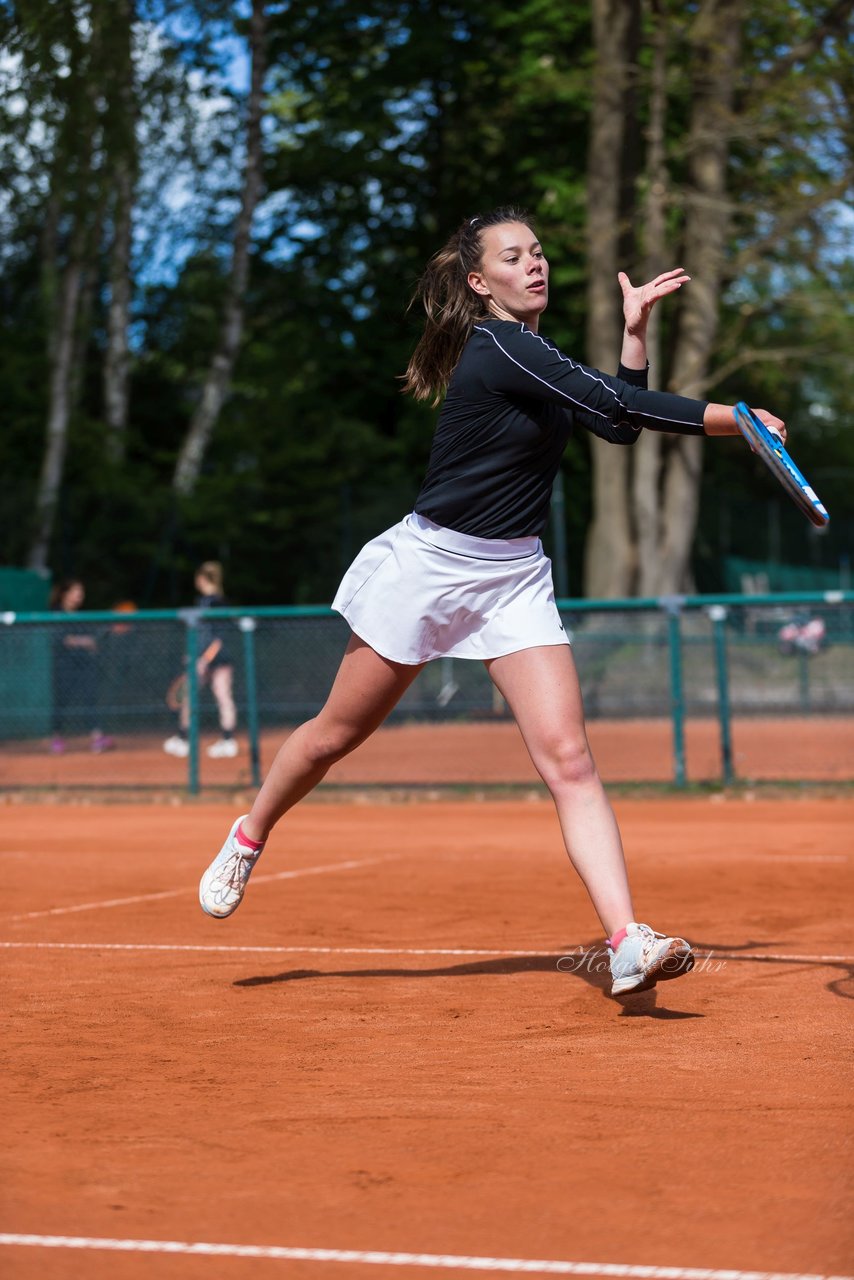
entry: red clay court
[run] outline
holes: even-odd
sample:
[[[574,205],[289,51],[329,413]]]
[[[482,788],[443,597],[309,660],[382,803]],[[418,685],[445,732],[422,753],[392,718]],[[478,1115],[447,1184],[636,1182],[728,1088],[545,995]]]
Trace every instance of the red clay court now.
[[[708,1272],[843,1275],[853,1270],[850,1201],[850,1018],[854,949],[850,921],[854,798],[751,799],[729,797],[616,801],[631,864],[640,919],[691,937],[701,956],[696,972],[622,1008],[605,994],[597,925],[582,889],[566,864],[550,802],[305,804],[280,826],[236,916],[224,923],[204,918],[197,903],[197,879],[234,815],[231,805],[4,804],[2,850],[9,905],[2,938],[8,1008],[1,1255],[3,1277],[263,1279],[519,1272],[701,1280]]]

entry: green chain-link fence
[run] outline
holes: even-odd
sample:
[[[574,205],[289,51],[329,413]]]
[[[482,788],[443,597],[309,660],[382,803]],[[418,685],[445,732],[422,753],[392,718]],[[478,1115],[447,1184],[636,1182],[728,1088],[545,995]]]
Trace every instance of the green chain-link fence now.
[[[325,607],[101,613],[0,613],[0,788],[97,787],[199,789],[257,785],[277,746],[294,726],[317,712],[326,698],[349,634],[345,622]],[[830,591],[782,595],[700,597],[614,602],[567,600],[559,602],[580,675],[594,754],[606,781],[676,783],[752,780],[854,781],[854,593]],[[482,663],[446,660],[429,663],[375,738],[331,770],[327,786],[529,785],[535,778],[516,730]],[[196,676],[201,646],[213,626],[225,647],[237,709],[236,755],[216,753],[221,730],[211,679]],[[180,732],[184,720],[186,751],[176,757],[163,747]]]

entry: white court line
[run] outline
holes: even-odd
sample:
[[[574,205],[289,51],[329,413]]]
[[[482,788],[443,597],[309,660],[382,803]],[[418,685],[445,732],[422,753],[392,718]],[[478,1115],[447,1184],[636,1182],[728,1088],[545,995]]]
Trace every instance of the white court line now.
[[[501,949],[454,949],[386,947],[275,946],[168,944],[79,943],[25,941],[0,941],[0,948],[15,949],[52,949],[138,951],[249,953],[311,955],[354,955],[423,956],[508,957],[537,958],[550,955],[560,956],[560,948],[545,948],[541,951],[508,951]]]
[[[839,862],[846,863],[850,861],[848,855],[842,854],[835,855],[827,854],[773,852],[772,857],[775,862],[782,859],[792,861],[796,860],[808,862]]]
[[[194,1242],[12,1234],[0,1234],[0,1245],[68,1249],[213,1256],[313,1262],[332,1262],[384,1266],[398,1266],[502,1272],[619,1277],[629,1280],[854,1280],[854,1277],[813,1274],[648,1266],[621,1264],[397,1252],[223,1244]]]
[[[449,948],[297,946],[266,946],[199,944],[144,944],[10,940],[0,942],[0,949],[48,949],[92,951],[242,953],[298,955],[428,956],[465,957],[522,958],[559,957],[568,953],[564,949],[546,946],[537,951],[496,949]],[[854,956],[762,953],[748,954],[723,951],[694,951],[700,959],[732,959],[742,961],[755,961],[831,964],[854,964]]]
[[[105,900],[14,915],[10,919],[15,921],[68,914],[90,910],[108,908],[183,896],[196,890],[188,886],[183,888],[109,900]],[[397,855],[386,855],[375,858],[346,861],[264,875],[254,875],[253,884],[289,879],[366,866],[390,860]]]
[[[782,860],[812,862],[838,862],[849,863],[850,857],[846,854],[825,854],[809,852],[785,851],[772,850],[760,855],[768,862],[778,862]],[[730,850],[716,850],[713,856],[717,858],[730,856],[741,860],[757,856],[752,853],[745,853],[737,848]]]

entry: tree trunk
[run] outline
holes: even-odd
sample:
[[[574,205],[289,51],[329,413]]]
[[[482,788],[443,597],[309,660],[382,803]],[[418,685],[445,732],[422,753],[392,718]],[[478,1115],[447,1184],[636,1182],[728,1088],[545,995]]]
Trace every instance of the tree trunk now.
[[[665,262],[666,242],[667,174],[666,151],[667,85],[667,17],[663,10],[663,0],[650,0],[651,42],[652,63],[650,72],[649,113],[643,231],[643,278],[649,280],[677,263]],[[664,439],[659,432],[643,431],[634,449],[631,501],[636,539],[638,568],[636,590],[639,597],[650,597],[660,593],[658,548],[661,524],[660,482]],[[650,317],[647,333],[647,350],[650,367],[649,387],[659,389],[663,381],[660,311],[656,306]]]
[[[682,299],[670,382],[673,391],[696,398],[702,394],[717,333],[720,295],[730,211],[726,191],[727,166],[732,127],[732,104],[743,17],[743,0],[704,0],[696,17],[693,34],[694,91],[688,141],[689,185],[686,195],[684,262],[693,279]],[[668,452],[662,496],[663,519],[659,558],[661,593],[676,593],[690,590],[690,555],[698,517],[703,445],[702,437],[677,437]]]
[[[87,357],[91,336],[91,324],[98,277],[98,264],[91,251],[91,237],[83,252],[70,371],[68,394],[68,407],[69,419],[78,407],[85,380]]]
[[[53,367],[57,334],[57,324],[59,285],[58,242],[58,230],[60,211],[60,199],[58,194],[55,170],[51,171],[49,179],[50,185],[40,237],[41,260],[40,265],[40,294],[46,332],[45,352],[49,369]]]
[[[667,18],[660,0],[649,0],[653,34],[647,146],[647,186],[644,213],[646,279],[673,265],[684,265],[693,281],[681,296],[669,387],[692,398],[702,396],[716,337],[729,215],[726,179],[732,125],[731,112],[744,0],[702,0],[691,30],[693,89],[687,149],[689,183],[685,199],[684,247],[681,263],[665,261],[667,182],[665,154],[666,124]],[[690,555],[698,517],[703,438],[663,436],[647,431],[630,455],[614,460],[611,448],[596,441],[594,448],[594,519],[588,542],[586,585],[587,595],[628,595],[634,587],[642,595],[676,594],[690,589]],[[619,124],[604,125],[618,109],[630,53],[625,38],[632,25],[625,5],[620,15],[604,0],[594,3],[594,32],[599,62],[594,89],[592,160],[589,185],[590,329],[589,360],[601,365],[607,357],[604,342],[616,343],[619,320],[615,300],[610,339],[602,300],[616,268],[610,260],[616,223],[604,182],[602,152],[618,135]],[[651,386],[662,385],[659,318],[654,310],[648,334]],[[637,581],[632,582],[632,538],[635,542]],[[609,142],[597,140],[597,125]]]
[[[593,0],[592,10],[596,65],[594,75],[587,191],[588,318],[587,325],[587,360],[593,367],[613,370],[620,350],[622,326],[617,277],[619,266],[621,162],[625,132],[626,92],[636,52],[632,41],[637,29],[638,0]],[[601,598],[628,595],[633,571],[633,554],[627,497],[629,451],[592,438],[593,518],[587,541],[584,575],[585,594]]]
[[[186,496],[194,490],[217,419],[227,395],[242,335],[245,295],[248,277],[251,225],[261,186],[262,139],[261,129],[263,84],[266,66],[265,9],[264,0],[253,0],[250,27],[250,44],[252,63],[251,85],[248,104],[246,161],[240,210],[235,227],[231,273],[225,301],[223,321],[218,345],[204,383],[199,403],[194,413],[177,461],[172,486],[179,495]]]
[[[82,218],[78,218],[71,240],[68,260],[62,275],[55,323],[51,324],[50,352],[51,360],[45,452],[35,502],[33,533],[26,567],[44,573],[48,567],[49,550],[64,467],[72,397],[72,374],[80,299],[85,271],[86,228]]]
[[[35,571],[46,572],[67,453],[69,424],[81,380],[89,317],[96,286],[98,246],[106,195],[101,147],[103,134],[100,79],[96,73],[103,50],[103,13],[93,6],[90,12],[91,24],[84,41],[82,24],[73,21],[69,30],[71,72],[61,98],[64,104],[66,138],[55,146],[42,240],[42,289],[47,329],[47,356],[49,376],[45,450],[34,504],[32,532],[26,565]],[[67,251],[60,267],[60,245],[65,222],[70,226]]]
[[[91,334],[91,319],[98,278],[98,246],[102,232],[106,193],[104,189],[96,207],[87,213],[85,207],[77,212],[66,264],[61,279],[59,304],[49,324],[50,335],[48,341],[50,377],[47,439],[36,503],[35,533],[27,566],[41,571],[46,570],[59,495],[64,473],[70,420],[79,401],[85,373],[87,348]],[[48,271],[56,272],[56,260],[48,262]]]
[[[133,29],[136,16],[136,0],[110,0],[111,74],[109,81],[110,120],[108,125],[106,149],[114,180],[112,219],[113,235],[109,258],[109,303],[107,317],[107,341],[103,372],[104,409],[107,429],[106,446],[108,459],[119,465],[126,454],[129,399],[129,323],[132,292],[131,271],[133,212],[137,163],[137,92],[133,45]]]
[[[124,159],[117,165],[113,240],[110,257],[110,298],[107,321],[107,343],[103,379],[105,413],[107,428],[107,455],[114,464],[119,464],[125,459],[129,400],[129,351],[128,334],[131,297],[131,278],[130,263],[132,238],[133,180],[130,164]]]

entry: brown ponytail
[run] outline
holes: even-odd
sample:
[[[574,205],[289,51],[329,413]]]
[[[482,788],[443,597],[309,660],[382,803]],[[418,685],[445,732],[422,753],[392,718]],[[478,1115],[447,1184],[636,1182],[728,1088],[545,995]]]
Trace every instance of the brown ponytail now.
[[[418,400],[429,400],[435,405],[441,399],[475,323],[489,315],[488,305],[468,285],[467,275],[480,267],[483,253],[482,234],[485,228],[519,221],[531,227],[531,220],[524,210],[507,205],[465,221],[430,260],[417,286],[410,305],[421,299],[427,318],[424,331],[410,360],[404,379],[404,391],[412,393]]]

